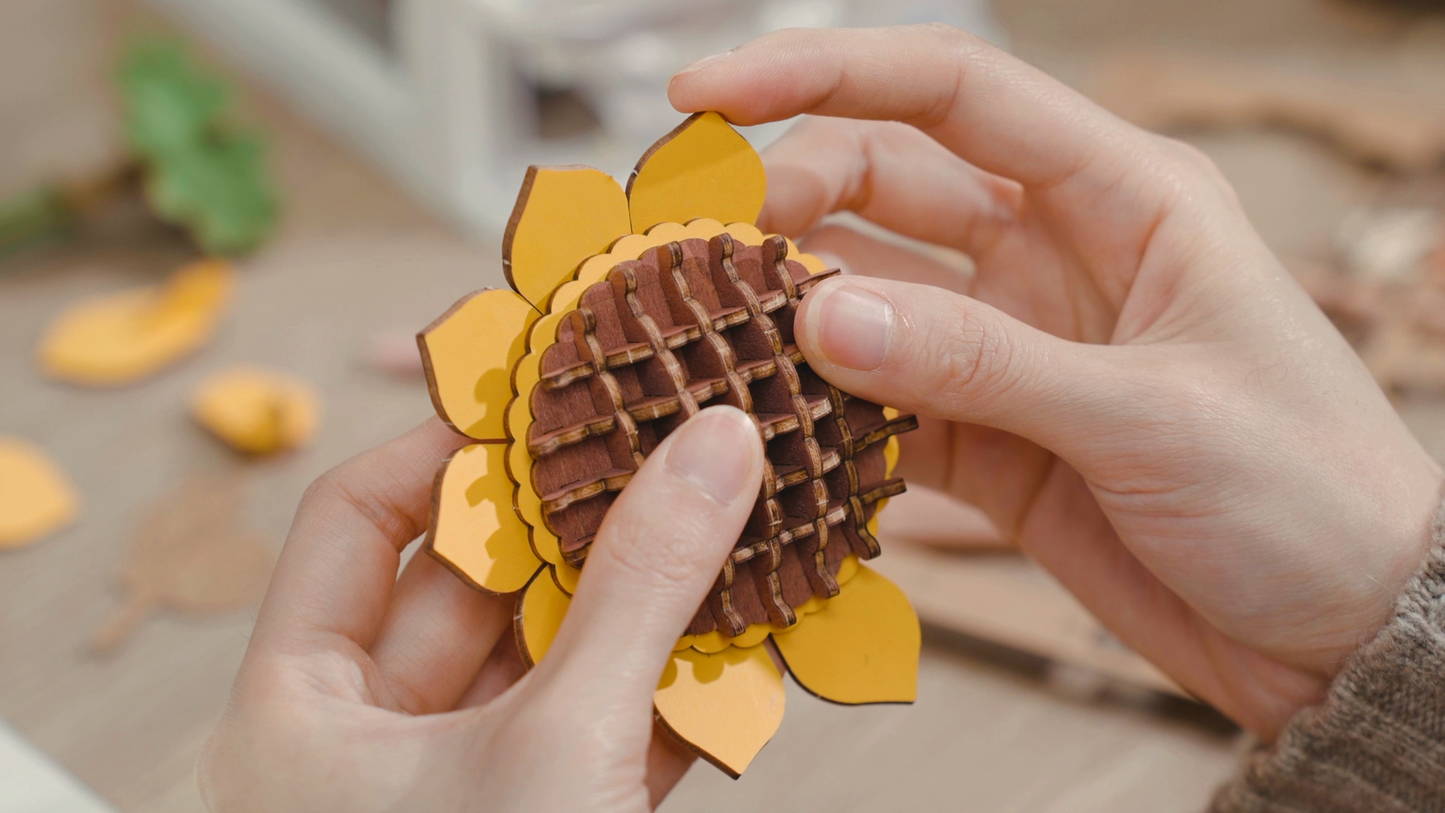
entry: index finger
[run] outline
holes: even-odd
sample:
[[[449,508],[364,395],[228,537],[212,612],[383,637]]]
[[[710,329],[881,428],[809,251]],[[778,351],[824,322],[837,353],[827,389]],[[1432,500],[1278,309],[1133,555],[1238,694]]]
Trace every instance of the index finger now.
[[[1121,167],[1104,160],[1106,145],[1133,138],[1143,142],[1143,134],[1039,70],[959,29],[935,24],[874,29],[786,30],[766,35],[721,56],[702,61],[672,77],[668,97],[679,111],[717,110],[735,124],[750,125],[806,114],[903,122],[914,125],[975,166],[1035,188],[1053,188],[1079,177],[1096,177],[1107,183]]]
[[[424,531],[429,519],[433,481],[446,455],[471,441],[447,428],[438,418],[432,418],[411,431],[352,458],[319,478],[303,496],[257,620],[256,637],[274,633],[316,631],[339,634],[366,648],[381,625],[397,576],[401,550]]]

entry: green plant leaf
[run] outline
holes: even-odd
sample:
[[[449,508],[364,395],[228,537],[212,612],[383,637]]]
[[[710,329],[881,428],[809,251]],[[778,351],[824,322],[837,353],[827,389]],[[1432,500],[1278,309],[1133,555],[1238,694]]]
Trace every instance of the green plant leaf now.
[[[255,247],[270,232],[277,213],[274,199],[264,182],[263,150],[257,139],[234,135],[226,140],[199,144],[171,150],[166,160],[153,165],[145,184],[147,197],[157,214],[164,219],[187,226],[201,247],[209,253],[230,255],[243,252]]]
[[[124,55],[117,76],[125,106],[127,139],[132,149],[143,158],[163,158],[168,150],[204,139],[212,128],[218,125],[229,100],[227,89],[221,81],[198,71],[182,46],[172,41],[149,38],[135,41]]]
[[[144,189],[156,216],[185,227],[204,251],[215,254],[239,254],[257,247],[273,229],[279,207],[266,175],[263,140],[256,134],[240,130],[228,116],[230,93],[223,81],[198,69],[181,44],[168,40],[149,38],[134,41],[122,61],[117,76],[126,111],[126,134],[129,145],[144,167]]]

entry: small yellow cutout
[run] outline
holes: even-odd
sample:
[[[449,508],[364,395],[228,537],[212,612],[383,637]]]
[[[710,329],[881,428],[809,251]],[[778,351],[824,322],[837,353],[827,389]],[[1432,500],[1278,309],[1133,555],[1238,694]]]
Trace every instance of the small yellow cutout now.
[[[782,678],[765,646],[745,648],[730,647],[712,655],[689,649],[674,652],[653,697],[657,716],[663,726],[713,764],[733,777],[739,776],[778,729],[784,714],[785,696]]]
[[[442,469],[435,490],[436,514],[428,534],[427,545],[433,556],[475,586],[493,593],[510,593],[521,589],[541,566],[528,544],[526,527],[512,508],[512,483],[506,476],[503,461],[507,446],[497,443],[468,445],[454,453]]]
[[[612,242],[631,231],[626,194],[612,177],[594,168],[584,166],[534,167],[528,169],[512,216],[503,237],[503,269],[512,288],[541,310],[554,290],[571,276],[579,264],[589,256],[605,252]]]
[[[38,446],[18,438],[0,436],[0,549],[24,547],[59,529],[73,520],[78,511],[79,500],[71,483],[55,462]]]
[[[786,634],[774,636],[775,645],[795,679],[803,688],[822,698],[842,704],[913,702],[917,693],[917,670],[921,639],[920,626],[915,612],[900,588],[862,564],[844,589],[815,614]]]
[[[708,112],[691,116],[644,154],[629,179],[627,191],[633,233],[643,233],[660,223],[685,223],[696,218],[709,218],[726,223],[740,222],[753,223],[761,210],[766,192],[766,175],[761,159],[744,138],[729,126],[718,113]]]
[[[319,398],[311,384],[301,379],[279,372],[253,367],[239,366],[213,376],[202,383],[192,397],[192,414],[199,423],[234,448],[251,454],[267,454],[304,445],[314,434],[320,418]]]
[[[571,598],[560,589],[548,574],[540,573],[528,586],[519,603],[515,619],[516,633],[521,656],[528,666],[534,666],[545,657],[565,617]]]
[[[485,289],[466,296],[419,334],[417,338],[434,406],[439,416],[456,430],[478,440],[505,440],[504,419],[505,411],[513,396],[510,380],[512,367],[525,351],[525,335],[538,313],[513,290]]]
[[[39,348],[39,364],[45,373],[54,379],[95,386],[112,386],[128,383],[152,374],[179,360],[208,340],[228,302],[234,279],[230,264],[222,260],[204,260],[179,269],[163,285],[125,291],[82,301],[61,312],[48,328]]]

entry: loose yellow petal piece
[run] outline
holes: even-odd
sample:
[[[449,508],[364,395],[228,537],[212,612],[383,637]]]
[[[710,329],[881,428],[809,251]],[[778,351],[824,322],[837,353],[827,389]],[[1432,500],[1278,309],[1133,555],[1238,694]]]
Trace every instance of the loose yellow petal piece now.
[[[570,605],[571,598],[558,587],[554,579],[547,572],[538,574],[527,587],[519,603],[514,623],[521,656],[528,666],[534,666],[542,660],[555,638]]]
[[[503,237],[503,268],[513,289],[541,310],[554,290],[571,277],[579,264],[589,256],[605,252],[614,240],[631,232],[627,197],[614,179],[599,170],[586,166],[532,167],[528,168],[516,205]]]
[[[24,547],[69,523],[78,511],[79,501],[75,491],[65,474],[42,449],[26,441],[11,437],[0,437],[0,549]]]
[[[468,445],[457,451],[444,463],[435,487],[434,512],[426,543],[433,556],[474,586],[493,593],[510,593],[522,589],[542,565],[528,543],[526,526],[512,507],[513,485],[506,475],[504,464],[506,444],[488,443]]]
[[[528,302],[512,290],[485,289],[466,296],[420,333],[417,337],[430,392],[437,414],[453,428],[477,440],[505,440],[504,418],[506,407],[512,399],[511,368],[524,353],[527,330],[538,315]]]
[[[866,566],[859,566],[856,575],[822,610],[808,616],[790,632],[774,636],[774,643],[797,682],[811,693],[830,701],[845,704],[912,702],[916,698],[918,661],[921,642],[919,620],[901,589]]]
[[[64,310],[49,327],[39,347],[39,363],[44,372],[55,379],[95,386],[112,386],[132,382],[165,368],[204,343],[211,335],[229,299],[234,280],[230,264],[222,260],[205,260],[180,268],[163,285],[120,292],[80,302]]]
[[[729,647],[713,655],[689,649],[674,652],[653,697],[658,720],[671,733],[705,759],[733,777],[738,777],[777,730],[784,715],[785,696],[783,680],[765,646],[747,648]]]
[[[280,372],[247,366],[238,366],[222,372],[204,381],[193,394],[191,407],[193,415],[198,422],[228,444],[241,451],[254,454],[265,454],[296,447],[306,443],[315,433],[320,417],[319,399],[314,388],[309,382]]]
[[[755,221],[762,207],[766,190],[766,175],[761,159],[748,142],[717,113],[708,112],[693,115],[655,144],[643,156],[629,179],[627,193],[630,207],[632,231],[641,234],[660,222],[685,223],[696,218],[708,218],[724,223]]]

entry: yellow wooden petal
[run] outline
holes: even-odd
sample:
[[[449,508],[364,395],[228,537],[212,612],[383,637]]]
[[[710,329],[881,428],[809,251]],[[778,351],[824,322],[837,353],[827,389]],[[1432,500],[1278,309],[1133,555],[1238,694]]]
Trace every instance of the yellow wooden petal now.
[[[554,579],[545,571],[540,573],[528,584],[520,602],[514,620],[515,631],[518,641],[519,651],[525,663],[530,667],[541,661],[552,644],[570,605],[571,598],[558,587]]]
[[[64,310],[49,327],[39,347],[39,363],[45,374],[60,380],[96,386],[121,385],[155,373],[196,349],[210,337],[229,299],[233,283],[231,265],[223,260],[205,260],[187,266],[174,273],[164,285],[121,292],[83,301]]]
[[[435,486],[434,513],[428,533],[427,547],[436,558],[474,586],[493,593],[510,593],[521,589],[541,566],[528,543],[526,526],[512,507],[512,483],[504,472],[505,443],[472,444],[458,450],[444,463]]]
[[[247,366],[237,366],[208,378],[197,388],[192,398],[192,413],[197,421],[224,441],[240,451],[256,454],[264,454],[301,446],[314,435],[320,416],[319,398],[310,382],[280,372]]]
[[[685,223],[696,218],[709,218],[725,223],[755,221],[762,207],[766,190],[766,176],[761,159],[749,144],[716,112],[693,114],[645,153],[630,177],[627,191],[633,232],[641,233],[662,222]]]
[[[614,179],[599,170],[584,166],[534,167],[529,168],[503,239],[503,267],[512,288],[542,310],[555,289],[570,278],[580,263],[589,256],[605,252],[613,241],[631,231],[626,195]]]
[[[796,681],[808,691],[830,701],[845,704],[911,702],[916,698],[918,661],[921,641],[919,621],[910,603],[899,588],[866,566],[861,566],[845,588],[820,611],[810,615],[788,632],[775,634],[773,640]]]
[[[525,351],[526,333],[538,314],[526,300],[511,290],[485,289],[464,297],[419,334],[417,338],[432,400],[438,415],[457,431],[479,440],[501,440],[506,438],[503,422],[505,410],[513,395],[510,382],[512,367]]]
[[[580,576],[581,570],[563,562],[552,567],[551,572],[559,588],[570,596],[575,594]]]
[[[782,678],[764,645],[747,648],[729,647],[713,655],[689,649],[674,652],[654,695],[657,718],[666,729],[708,761],[735,778],[740,775],[776,731],[784,715],[785,696]]]
[[[0,436],[0,549],[23,547],[68,524],[78,512],[79,500],[73,487],[64,473],[41,448],[18,438]]]

